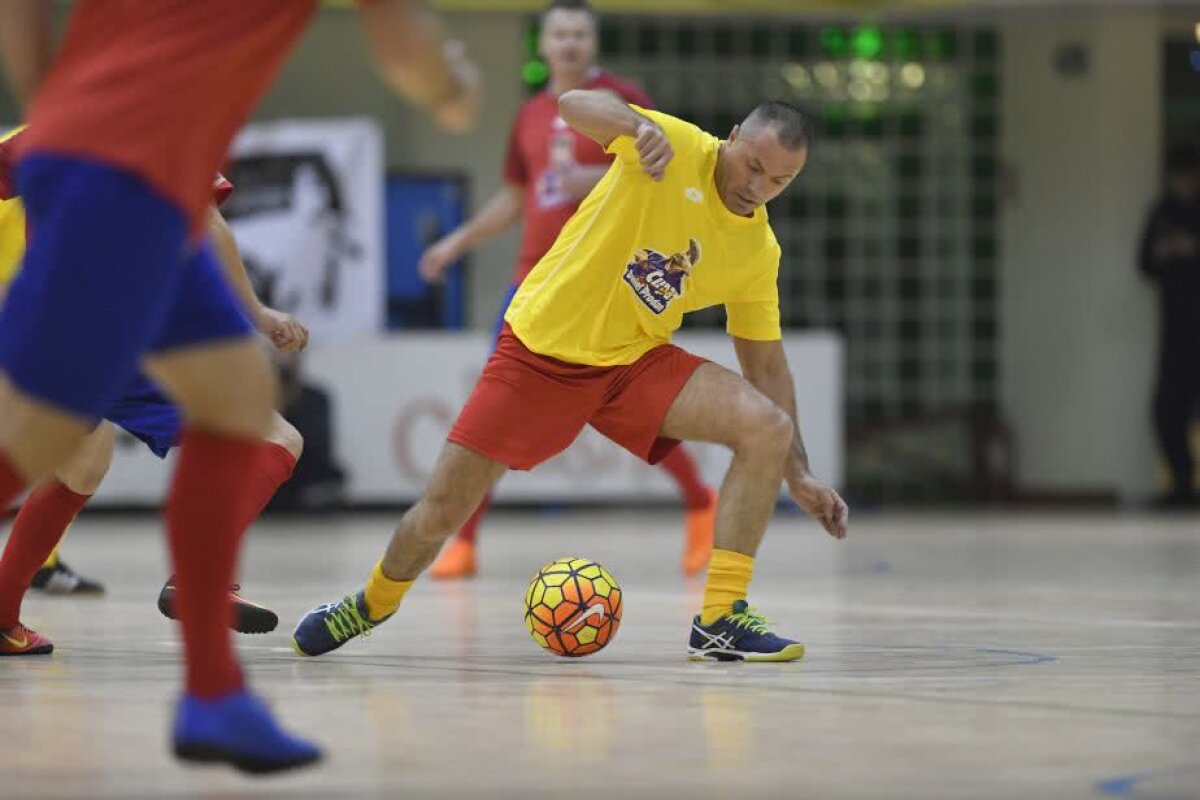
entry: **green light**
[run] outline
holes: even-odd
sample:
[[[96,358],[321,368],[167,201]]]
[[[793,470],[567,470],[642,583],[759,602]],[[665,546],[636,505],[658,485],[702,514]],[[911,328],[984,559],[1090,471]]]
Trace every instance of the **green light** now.
[[[526,84],[533,85],[539,85],[547,81],[549,77],[549,70],[547,66],[544,62],[538,60],[536,61],[529,61],[524,64],[522,68],[522,79]]]
[[[884,38],[882,30],[878,26],[866,25],[858,28],[854,31],[850,44],[851,48],[856,56],[863,59],[872,60],[879,58],[883,51],[884,45]]]
[[[849,38],[843,28],[837,27],[828,27],[821,30],[820,36],[822,48],[826,56],[830,58],[844,58],[849,52]]]

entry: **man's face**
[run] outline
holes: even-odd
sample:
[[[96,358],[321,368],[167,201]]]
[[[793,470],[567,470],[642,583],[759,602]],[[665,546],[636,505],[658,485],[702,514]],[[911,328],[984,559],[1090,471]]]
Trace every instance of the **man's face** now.
[[[792,151],[779,143],[774,127],[769,124],[735,127],[729,136],[722,159],[721,184],[718,188],[721,198],[728,209],[737,215],[750,216],[756,208],[777,197],[801,172],[807,160],[807,147]]]
[[[594,17],[586,11],[556,9],[549,12],[543,20],[539,50],[540,54],[547,64],[552,75],[565,73],[578,74],[590,68],[594,60],[596,49],[596,34]]]

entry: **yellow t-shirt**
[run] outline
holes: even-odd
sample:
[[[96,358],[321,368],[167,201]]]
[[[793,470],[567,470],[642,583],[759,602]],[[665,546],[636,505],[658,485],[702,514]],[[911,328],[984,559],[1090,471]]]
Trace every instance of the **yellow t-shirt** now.
[[[25,216],[23,206],[18,198],[0,202],[0,291],[10,283],[18,270],[25,251]]]
[[[632,137],[617,137],[607,149],[618,157],[517,291],[505,317],[520,341],[534,352],[571,363],[599,366],[631,364],[653,347],[669,342],[685,313],[720,304],[726,306],[728,334],[741,338],[766,341],[781,339],[777,281],[780,249],[761,206],[752,217],[737,216],[723,205],[713,181],[721,141],[688,122],[634,106],[635,110],[661,125],[675,152],[662,181],[655,182],[641,170]]]
[[[19,199],[14,198],[0,201],[0,293],[10,283],[18,270],[24,254],[26,242],[25,238],[26,230],[25,214],[23,205]],[[22,129],[18,128],[0,135],[0,142],[10,138]]]

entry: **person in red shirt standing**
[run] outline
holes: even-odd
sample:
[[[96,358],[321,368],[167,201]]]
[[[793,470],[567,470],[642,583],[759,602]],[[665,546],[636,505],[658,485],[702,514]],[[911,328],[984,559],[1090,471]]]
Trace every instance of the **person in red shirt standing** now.
[[[613,161],[598,144],[572,130],[559,116],[557,98],[571,89],[606,89],[638,107],[653,108],[652,100],[636,85],[595,66],[597,17],[587,0],[554,0],[542,14],[540,51],[550,70],[548,88],[526,101],[518,111],[511,130],[502,187],[479,213],[426,250],[419,265],[420,274],[431,282],[441,281],[448,268],[465,254],[523,220],[524,225],[519,257],[511,286],[502,303],[493,338],[499,335],[503,314],[521,282],[554,243],[560,231]],[[659,463],[676,481],[687,511],[687,530],[682,569],[689,576],[702,570],[711,556],[717,493],[702,482],[694,460],[683,448],[677,448]],[[460,579],[476,575],[476,542],[479,525],[491,502],[488,496],[429,570],[433,579]]]
[[[260,699],[249,691],[225,627],[232,613],[229,591],[260,465],[276,392],[273,375],[203,233],[215,175],[235,134],[271,83],[317,9],[317,0],[153,0],[81,0],[75,4],[64,42],[30,109],[28,134],[18,148],[17,180],[32,234],[24,263],[0,312],[0,509],[68,457],[143,366],[184,411],[178,463],[164,514],[177,580],[176,604],[184,646],[185,689],[177,704],[171,742],[176,757],[189,761],[226,764],[253,773],[278,772],[318,761],[320,748],[283,730]],[[478,72],[443,37],[437,21],[418,0],[359,0],[368,47],[391,86],[423,107],[445,128],[461,132],[475,125],[480,99]],[[0,5],[0,29],[21,22],[15,6]],[[19,624],[0,635],[18,648],[28,635]],[[192,314],[199,298],[224,313]],[[10,27],[0,46],[21,38]]]

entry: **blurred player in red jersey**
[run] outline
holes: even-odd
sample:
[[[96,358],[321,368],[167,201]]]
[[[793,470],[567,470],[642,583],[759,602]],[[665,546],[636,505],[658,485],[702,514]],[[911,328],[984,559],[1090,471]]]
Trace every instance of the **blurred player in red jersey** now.
[[[156,386],[139,373],[76,452],[23,501],[0,560],[0,656],[38,655],[51,653],[54,647],[49,638],[19,624],[21,605],[27,588],[38,588],[51,593],[100,593],[104,587],[76,574],[57,555],[57,547],[69,525],[99,487],[112,462],[116,424],[141,441],[161,459],[177,444],[184,424],[180,410]],[[308,330],[289,315],[264,306],[254,292],[231,231],[217,208],[233,193],[233,185],[219,174],[213,184],[213,202],[206,231],[217,252],[224,272],[255,329],[267,337],[281,352],[298,352],[307,346]],[[11,184],[11,154],[26,129],[0,137],[0,303],[17,268],[27,241],[24,209]],[[246,514],[255,519],[278,489],[291,476],[303,448],[303,436],[276,411],[263,447],[268,457],[260,460],[261,471],[254,479],[258,488]],[[267,633],[275,628],[279,619],[273,611],[242,598],[233,587],[235,615],[229,623],[241,633]],[[168,580],[160,593],[158,608],[168,617],[174,618],[174,578]],[[195,314],[205,309],[193,306]]]
[[[61,541],[69,524],[98,488],[111,464],[115,435],[112,418],[161,458],[175,446],[184,421],[178,408],[154,385],[139,375],[122,399],[73,456],[23,502],[4,552],[15,551],[13,558],[0,562],[0,597],[6,582],[51,594],[97,595],[105,592],[103,583],[75,572],[59,555],[59,546],[55,545],[29,581],[24,573],[30,552],[45,550],[51,540]],[[8,0],[8,23],[0,32],[0,52],[8,81],[22,107],[26,106],[48,71],[52,53],[52,3],[47,0]],[[249,281],[235,239],[216,207],[224,204],[234,186],[220,174],[214,182],[209,234],[217,245],[222,266],[257,330],[283,352],[294,352],[307,346],[307,330],[289,315],[268,308],[259,301]],[[26,245],[24,209],[12,185],[16,143],[23,128],[0,134],[0,302],[17,270]],[[303,436],[277,413],[266,441],[270,444],[256,509],[268,503],[279,485],[290,477],[303,449]],[[273,611],[241,598],[235,585],[233,600],[236,612],[231,625],[241,633],[264,633],[274,629],[279,619]],[[47,637],[27,639],[25,648],[13,648],[0,639],[0,655],[49,652]],[[165,616],[174,619],[174,577],[161,589],[158,606]],[[0,611],[0,630],[9,627],[4,621],[19,614]],[[4,567],[19,564],[17,573],[8,573]],[[17,598],[11,595],[11,606],[17,609]]]
[[[64,43],[29,112],[29,135],[18,150],[17,180],[34,236],[0,316],[0,507],[69,457],[142,366],[185,410],[179,461],[165,510],[187,669],[185,691],[176,709],[173,750],[183,760],[228,763],[249,772],[274,772],[313,763],[321,756],[317,746],[283,732],[263,703],[248,691],[228,637],[229,588],[274,406],[274,378],[203,234],[212,182],[233,138],[316,12],[316,0],[257,2],[241,0],[82,0],[75,6]],[[443,127],[461,132],[474,125],[479,103],[478,72],[444,41],[437,19],[412,0],[360,0],[368,46],[390,85],[426,108]],[[229,312],[196,314],[197,302]],[[26,21],[0,16],[0,28]]]
[[[550,69],[548,88],[526,101],[518,111],[511,130],[502,187],[478,214],[429,248],[418,266],[425,280],[440,281],[449,267],[471,250],[523,221],[524,225],[518,264],[497,318],[493,339],[499,336],[504,312],[522,281],[553,244],[561,229],[607,170],[612,159],[599,145],[570,128],[558,114],[557,97],[572,89],[608,89],[627,102],[645,108],[654,108],[651,99],[636,85],[596,67],[597,18],[587,0],[553,0],[541,16],[540,52]],[[659,463],[676,482],[686,508],[686,536],[682,567],[685,574],[694,575],[704,568],[711,556],[717,493],[702,482],[694,459],[680,446]],[[490,494],[443,551],[428,573],[435,579],[458,579],[475,575],[477,529],[491,502]]]

